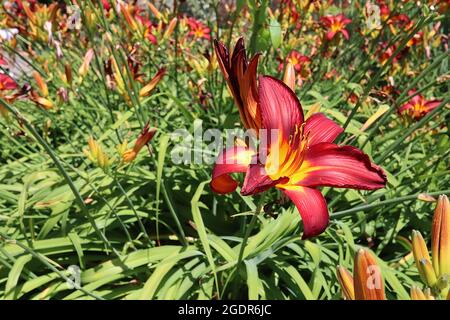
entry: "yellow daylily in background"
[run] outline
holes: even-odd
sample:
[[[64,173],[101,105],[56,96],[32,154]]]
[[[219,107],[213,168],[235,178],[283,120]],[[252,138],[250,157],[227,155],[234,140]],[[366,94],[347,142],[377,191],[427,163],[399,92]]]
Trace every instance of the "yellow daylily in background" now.
[[[88,141],[88,148],[83,150],[84,154],[95,164],[99,167],[105,170],[109,167],[110,163],[110,161],[107,155],[103,150],[103,149],[99,143],[92,137],[90,137]]]

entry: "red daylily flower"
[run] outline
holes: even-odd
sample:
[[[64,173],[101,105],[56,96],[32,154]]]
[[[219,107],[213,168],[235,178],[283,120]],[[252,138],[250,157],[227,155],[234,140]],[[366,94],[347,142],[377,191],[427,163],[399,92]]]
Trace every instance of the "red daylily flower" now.
[[[17,88],[18,86],[14,79],[7,75],[2,73],[0,73],[0,91],[7,90],[13,90]]]
[[[11,102],[15,99],[17,95],[6,95],[2,92],[5,91],[14,90],[18,88],[18,86],[14,79],[13,79],[7,75],[2,73],[0,73],[0,97],[5,99],[6,101]],[[0,104],[0,115],[1,115],[6,118],[8,113],[6,109],[2,106]],[[0,64],[6,64],[6,62],[0,58]]]
[[[188,34],[188,35],[198,39],[204,38],[205,39],[210,40],[210,28],[200,21],[195,19],[196,18],[189,17],[191,18],[187,18],[186,22],[190,30]]]
[[[142,15],[143,11],[139,7],[135,7],[131,5],[120,4],[121,11],[127,24],[133,31],[140,30],[145,38],[147,38],[152,44],[157,45],[157,39],[153,33],[153,26],[151,22],[147,17]]]
[[[406,31],[410,29],[413,25],[414,24],[412,20],[405,14],[399,14],[397,15],[392,17],[390,22],[388,23]]]
[[[215,40],[214,45],[220,68],[226,80],[230,90],[238,107],[241,120],[246,129],[253,129],[257,131],[261,128],[261,117],[257,103],[258,99],[256,74],[257,70],[258,61],[260,54],[257,54],[251,58],[249,62],[247,60],[245,47],[243,38],[239,38],[230,57],[229,50],[223,44]]]
[[[287,62],[291,63],[294,67],[297,72],[301,72],[304,65],[312,61],[311,60],[309,57],[303,55],[296,51],[292,51],[287,58]]]
[[[377,1],[380,8],[380,16],[383,21],[384,21],[388,18],[390,14],[390,10],[388,5],[383,1]]]
[[[31,11],[36,11],[37,0],[15,0],[16,8],[15,8],[17,13],[19,13],[25,15],[24,10],[24,3],[28,5]]]
[[[408,92],[409,96],[413,96],[408,102],[399,108],[399,112],[402,114],[407,114],[412,118],[416,120],[420,119],[437,107],[443,100],[432,99],[434,100],[426,100],[422,95],[418,94],[414,96],[416,90],[412,90]]]
[[[328,15],[321,18],[321,21],[323,24],[328,30],[326,37],[328,40],[332,40],[339,31],[343,35],[346,40],[349,40],[349,34],[347,30],[345,29],[346,25],[350,23],[351,21],[352,20],[346,17],[342,14],[339,14],[335,16]]]
[[[109,11],[111,8],[111,4],[110,6],[109,0],[103,0],[101,1],[102,5],[102,6],[105,11]]]
[[[298,73],[299,76],[298,81],[298,85],[301,86],[304,80],[308,79],[311,72],[309,69],[308,65],[311,61],[310,58],[301,54],[297,51],[294,50],[287,56],[286,61],[287,63],[286,72],[288,72],[289,68],[292,67],[294,71]],[[279,68],[280,73],[285,67],[283,62],[280,62]],[[296,80],[295,73],[293,76],[292,83],[295,84]],[[293,91],[295,86],[293,85],[289,85]],[[287,80],[283,82],[288,83]]]
[[[291,0],[284,0],[282,1],[283,5],[281,6],[283,9],[283,15],[290,18],[289,19],[288,21],[290,25],[295,25],[295,28],[298,29],[301,27],[300,16],[300,15],[296,7],[296,2]]]
[[[143,27],[144,25],[144,37],[148,39],[152,44],[157,45],[157,39],[155,35],[153,33],[153,26],[150,20],[146,17],[141,16],[138,12],[137,14],[136,12],[135,19],[140,22]]]
[[[411,47],[415,46],[421,42],[423,38],[423,31],[421,31],[417,33],[407,42],[407,47]]]
[[[237,188],[238,184],[229,173],[246,172],[241,195],[251,195],[265,191],[273,187],[280,189],[292,200],[298,209],[302,218],[304,228],[303,239],[318,235],[326,229],[329,219],[326,200],[317,188],[323,186],[371,190],[385,187],[387,181],[386,176],[382,169],[371,162],[368,156],[358,149],[351,146],[339,146],[332,143],[344,129],[321,113],[316,113],[305,121],[301,104],[293,91],[280,80],[267,76],[260,76],[258,89],[259,105],[263,129],[279,131],[278,138],[269,140],[266,149],[258,153],[247,147],[237,146],[226,149],[219,155],[213,170],[210,186],[214,192],[224,194],[232,192]],[[260,161],[267,152],[267,159],[264,164]]]

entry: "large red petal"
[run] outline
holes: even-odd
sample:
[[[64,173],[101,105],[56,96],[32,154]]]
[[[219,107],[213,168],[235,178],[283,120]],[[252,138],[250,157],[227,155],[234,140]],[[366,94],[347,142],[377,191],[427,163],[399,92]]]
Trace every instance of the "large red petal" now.
[[[333,121],[325,116],[323,113],[316,113],[307,119],[305,124],[304,131],[309,137],[308,141],[308,145],[311,146],[318,143],[325,142],[332,142],[345,130]]]
[[[259,86],[258,91],[259,95],[260,109],[262,119],[263,127],[269,130],[276,129],[280,130],[281,138],[286,141],[304,121],[303,112],[300,102],[293,91],[283,82],[269,76],[259,76]]]
[[[210,183],[211,188],[215,193],[225,194],[233,192],[237,188],[238,184],[229,174],[239,172],[246,172],[252,156],[254,152],[244,147],[235,146],[224,150],[220,153],[216,161],[212,174],[212,179]]]
[[[423,103],[424,99],[420,94],[416,94],[416,90],[411,90],[407,93],[409,93],[409,96],[414,96],[410,99],[409,103],[413,105],[421,105]]]
[[[343,29],[339,31],[343,34],[343,35],[346,40],[349,40],[349,34],[347,30],[345,29]]]
[[[287,186],[282,189],[288,197],[294,202],[302,218],[304,230],[302,239],[305,239],[319,235],[325,230],[329,222],[329,216],[326,201],[320,191],[316,189],[298,186]]]
[[[323,18],[322,16],[320,20],[324,26],[329,27],[330,27],[332,23],[334,20],[335,19],[331,16],[324,16]]]
[[[414,108],[414,105],[409,102],[407,103],[406,103],[399,108],[398,110],[401,114],[402,113],[406,110],[413,108]]]
[[[332,40],[334,37],[336,33],[335,31],[328,31],[326,35],[326,37],[328,40]]]
[[[343,21],[342,22],[346,25],[352,22],[352,20],[348,18],[344,17]]]
[[[429,100],[431,101],[426,101],[424,105],[424,106],[428,113],[437,107],[442,103],[442,100]]]
[[[300,170],[291,177],[290,184],[296,184],[309,187],[326,186],[371,190],[385,187],[387,180],[386,175],[380,167],[372,163],[367,155],[357,148],[350,146],[340,146],[330,143],[321,143],[312,146],[308,149]]]

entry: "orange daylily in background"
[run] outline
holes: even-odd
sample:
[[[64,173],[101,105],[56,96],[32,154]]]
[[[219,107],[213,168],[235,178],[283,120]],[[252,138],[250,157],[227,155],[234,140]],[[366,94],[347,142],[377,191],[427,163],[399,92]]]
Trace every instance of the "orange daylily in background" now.
[[[177,18],[173,18],[169,23],[167,26],[166,30],[163,36],[164,39],[168,39],[173,33],[177,24],[178,20]]]
[[[333,16],[329,15],[325,16],[320,19],[323,24],[327,29],[328,30],[326,36],[327,40],[332,40],[335,36],[337,33],[341,33],[347,41],[348,39],[349,41],[349,34],[346,28],[345,28],[352,20],[346,17],[342,14],[337,14],[339,15]]]
[[[364,249],[360,249],[355,256],[354,261],[354,266],[353,275],[345,268],[341,266],[337,266],[337,277],[345,299],[350,300],[386,300],[383,280],[380,268],[377,263],[374,255],[369,251]]]
[[[164,68],[160,68],[154,76],[139,92],[139,96],[141,97],[145,97],[149,95],[153,90],[156,86],[161,80],[165,74],[166,73],[166,69]]]
[[[416,94],[416,90],[412,90],[408,92],[409,96],[414,96],[410,100],[399,108],[399,112],[402,114],[405,114],[416,120],[420,119],[437,107],[443,101],[435,99],[429,100],[425,99],[422,95]]]
[[[135,61],[131,55],[128,59],[128,69],[124,66],[120,67],[114,58],[111,58],[105,66],[105,70],[109,78],[115,80],[114,82],[110,81],[110,87],[115,86],[120,94],[123,96],[127,103],[131,106],[132,101],[128,94],[127,87],[127,82],[128,86],[132,86],[128,77],[126,73],[130,72],[131,78],[136,81],[141,83],[145,83],[140,72],[140,63]],[[150,80],[148,83],[143,85],[138,94],[139,98],[143,98],[149,96],[161,80],[166,73],[166,68],[162,67],[156,73]]]
[[[296,5],[296,1],[288,0],[282,0],[283,6],[282,5],[283,16],[290,17],[287,21],[288,24],[295,27],[297,30],[301,28],[300,15],[300,14],[297,9]],[[301,1],[297,1],[300,5],[301,8],[302,6]],[[307,8],[306,7],[301,9],[306,11],[309,8]],[[310,1],[309,0],[308,3],[308,7],[310,3]]]
[[[260,76],[257,92],[262,128],[268,130],[267,147],[257,153],[249,148],[236,146],[225,150],[219,155],[212,173],[211,188],[217,193],[224,194],[233,192],[239,184],[229,175],[235,172],[245,172],[245,180],[241,191],[241,195],[253,195],[275,187],[281,190],[295,203],[302,218],[304,228],[303,239],[316,236],[326,229],[329,219],[326,201],[317,187],[325,186],[370,190],[382,188],[386,185],[387,179],[382,169],[371,162],[368,156],[358,149],[351,146],[338,146],[332,142],[344,131],[341,127],[321,113],[314,114],[305,121],[301,104],[293,91],[283,81],[267,76]],[[272,132],[278,132],[276,140],[271,137]],[[267,161],[261,161],[267,154]]]
[[[49,93],[48,88],[46,83],[38,72],[34,71],[33,76],[35,80],[39,90],[39,94],[36,90],[31,89],[29,93],[30,95],[30,99],[38,105],[42,107],[47,110],[52,109],[53,107],[53,102],[48,99]]]
[[[258,98],[257,81],[256,77],[258,61],[260,54],[257,54],[247,61],[244,39],[241,36],[238,40],[231,55],[228,49],[221,43],[214,39],[214,46],[220,68],[224,76],[230,90],[238,107],[241,120],[246,129],[253,129],[257,131],[261,128],[261,116],[258,104]]]
[[[137,139],[133,148],[123,151],[124,152],[119,151],[122,155],[122,161],[128,163],[132,162],[137,156],[142,148],[149,143],[155,134],[157,130],[155,127],[150,128],[148,123],[147,123],[144,128],[143,130]]]

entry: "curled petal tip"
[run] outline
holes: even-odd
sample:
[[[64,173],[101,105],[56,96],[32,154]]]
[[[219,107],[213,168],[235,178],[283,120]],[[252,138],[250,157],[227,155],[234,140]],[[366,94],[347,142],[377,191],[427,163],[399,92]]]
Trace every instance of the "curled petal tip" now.
[[[326,201],[320,191],[316,189],[297,186],[286,186],[282,188],[284,192],[295,204],[301,216],[303,224],[303,234],[302,239],[304,240],[318,235],[324,232],[329,223],[329,216]]]
[[[211,189],[216,193],[221,194],[226,194],[232,192],[237,188],[238,184],[230,175],[231,173],[246,172],[254,152],[246,147],[240,146],[236,146],[225,149],[221,152],[216,160],[216,163],[214,167],[210,184]]]

